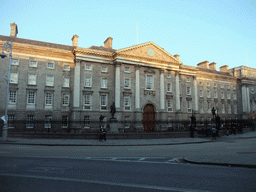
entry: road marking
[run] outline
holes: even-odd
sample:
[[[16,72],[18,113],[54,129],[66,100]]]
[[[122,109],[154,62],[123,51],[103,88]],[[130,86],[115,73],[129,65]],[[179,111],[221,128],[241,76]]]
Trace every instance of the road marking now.
[[[71,178],[53,177],[42,176],[28,175],[12,174],[4,173],[0,173],[1,176],[21,177],[25,178],[44,179],[60,181],[70,181],[75,182],[90,183],[108,185],[118,186],[129,187],[139,188],[152,189],[163,190],[170,191],[189,192],[193,191],[194,192],[212,192],[210,191],[201,190],[193,189],[180,188],[170,187],[158,186],[150,185],[138,184],[126,183],[120,183],[104,181],[94,180],[77,179]]]

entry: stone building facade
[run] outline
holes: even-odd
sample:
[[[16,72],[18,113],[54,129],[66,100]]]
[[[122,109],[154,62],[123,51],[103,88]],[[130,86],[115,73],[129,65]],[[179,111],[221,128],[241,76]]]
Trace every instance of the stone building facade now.
[[[121,128],[130,128],[133,121],[132,127],[138,129],[148,131],[166,130],[173,126],[171,121],[180,120],[189,120],[193,112],[198,121],[211,120],[213,106],[222,119],[247,119],[252,117],[256,110],[256,69],[243,66],[229,69],[227,65],[220,67],[220,71],[216,71],[216,63],[205,61],[198,63],[196,67],[185,65],[181,62],[178,55],[172,55],[154,43],[150,42],[118,50],[112,48],[113,39],[110,37],[106,39],[103,46],[92,46],[88,48],[78,47],[78,36],[74,35],[72,39],[72,46],[61,45],[25,39],[17,38],[17,27],[14,22],[11,26],[11,36],[0,36],[0,47],[6,42],[12,40],[13,51],[12,56],[10,90],[9,94],[8,113],[9,120],[24,120],[25,128],[50,128],[54,125],[56,129],[79,128],[89,129],[98,128],[99,117],[103,115],[106,122],[111,118],[110,107],[115,102],[116,111],[115,116]],[[0,116],[4,115],[6,92],[6,81],[2,78],[0,82]],[[0,59],[1,66],[0,77],[7,75],[9,58]],[[165,122],[162,126],[156,122]],[[52,121],[58,122],[53,125]],[[35,122],[40,122],[35,126]]]

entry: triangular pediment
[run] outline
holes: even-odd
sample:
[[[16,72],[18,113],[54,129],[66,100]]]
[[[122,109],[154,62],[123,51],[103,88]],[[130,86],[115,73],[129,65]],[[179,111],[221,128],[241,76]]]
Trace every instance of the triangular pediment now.
[[[180,61],[166,51],[165,50],[154,43],[153,42],[150,42],[138,45],[118,50],[115,52],[117,57],[119,56],[125,58],[133,59],[138,60],[143,62],[150,61],[163,63],[167,63],[180,64]]]

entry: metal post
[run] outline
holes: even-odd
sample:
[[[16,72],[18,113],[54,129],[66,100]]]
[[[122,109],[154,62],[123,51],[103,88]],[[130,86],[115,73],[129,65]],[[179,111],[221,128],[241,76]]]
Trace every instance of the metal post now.
[[[1,55],[2,58],[6,57],[5,53],[4,55],[4,51],[5,51],[9,53],[9,62],[8,67],[7,82],[6,95],[5,112],[5,117],[3,129],[2,135],[3,141],[5,141],[7,140],[8,130],[8,111],[9,97],[10,81],[10,72],[12,60],[12,41],[7,41],[3,46],[3,51]]]

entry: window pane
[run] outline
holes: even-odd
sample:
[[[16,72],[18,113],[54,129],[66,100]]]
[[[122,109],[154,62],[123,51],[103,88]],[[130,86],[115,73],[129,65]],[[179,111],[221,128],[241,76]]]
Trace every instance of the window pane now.
[[[151,75],[147,75],[146,78],[146,89],[152,89],[153,80],[153,76]]]
[[[16,103],[16,91],[10,91],[9,98],[9,103],[14,104]]]
[[[28,104],[34,104],[35,102],[35,93],[33,92],[28,92]]]
[[[46,93],[45,100],[45,104],[48,105],[52,105],[52,93]]]

